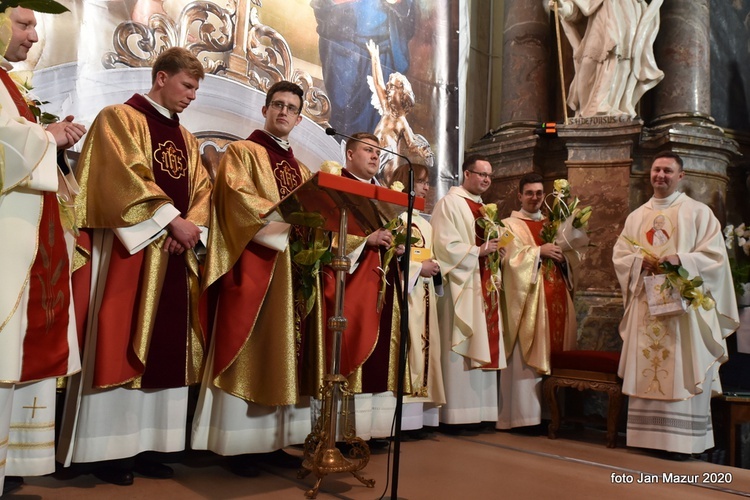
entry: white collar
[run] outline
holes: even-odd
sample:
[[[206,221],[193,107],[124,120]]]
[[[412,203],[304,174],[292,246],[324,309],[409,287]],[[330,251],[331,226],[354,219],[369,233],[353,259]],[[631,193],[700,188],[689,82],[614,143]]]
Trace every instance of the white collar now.
[[[543,215],[541,211],[537,211],[536,213],[529,213],[522,208],[518,211],[521,213],[529,219],[530,219],[534,221],[539,221],[543,219]]]
[[[172,119],[172,115],[170,111],[165,107],[159,104],[146,94],[142,94],[143,97],[161,114],[167,118]]]
[[[289,150],[291,146],[289,141],[278,137],[265,130],[262,131],[265,133],[275,141],[280,147],[286,151],[290,151]]]
[[[676,191],[665,198],[658,198],[652,197],[651,200],[652,207],[656,209],[661,210],[668,208],[682,193],[678,191]]]

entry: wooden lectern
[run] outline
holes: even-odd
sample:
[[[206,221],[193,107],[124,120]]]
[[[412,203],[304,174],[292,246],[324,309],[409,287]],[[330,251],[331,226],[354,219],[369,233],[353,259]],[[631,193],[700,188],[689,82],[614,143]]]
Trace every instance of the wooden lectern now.
[[[330,367],[320,391],[323,403],[320,416],[314,428],[305,441],[303,467],[298,474],[301,479],[313,472],[317,478],[315,485],[305,493],[307,498],[316,498],[323,477],[331,473],[349,472],[368,487],[373,488],[376,481],[366,479],[359,473],[369,462],[370,452],[366,442],[356,436],[353,428],[343,430],[344,439],[352,448],[347,459],[336,446],[338,411],[343,396],[351,396],[346,379],[340,372],[342,335],[348,323],[344,315],[344,285],[351,261],[344,253],[344,245],[340,245],[331,265],[336,274],[334,315],[328,320],[328,328],[332,335]],[[407,194],[335,175],[319,172],[270,210],[277,210],[286,222],[305,226],[311,218],[305,217],[305,213],[319,214],[317,227],[344,235],[348,234],[365,236],[382,227],[402,213],[407,205]],[[424,209],[424,198],[416,198],[415,208]]]

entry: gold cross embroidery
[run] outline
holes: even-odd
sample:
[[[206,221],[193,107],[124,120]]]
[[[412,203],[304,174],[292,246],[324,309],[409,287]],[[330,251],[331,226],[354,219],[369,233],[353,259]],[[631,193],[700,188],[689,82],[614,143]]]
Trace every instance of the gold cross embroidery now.
[[[42,406],[36,406],[37,401],[37,397],[34,397],[33,403],[32,406],[24,406],[21,408],[26,409],[30,409],[32,410],[32,414],[31,419],[35,418],[35,413],[36,409],[45,409],[48,407]]]

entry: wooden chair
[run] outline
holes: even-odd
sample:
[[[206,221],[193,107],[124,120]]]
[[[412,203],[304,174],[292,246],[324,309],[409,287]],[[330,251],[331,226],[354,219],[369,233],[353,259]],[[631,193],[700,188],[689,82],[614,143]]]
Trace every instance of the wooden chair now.
[[[547,377],[543,385],[544,398],[550,410],[551,420],[548,430],[548,439],[556,439],[561,419],[559,404],[557,398],[557,387],[570,387],[582,391],[586,389],[608,393],[609,397],[607,419],[607,447],[612,448],[616,447],[617,431],[618,420],[622,403],[622,380],[616,375],[620,357],[620,352],[600,351],[565,351],[551,354],[551,375]]]

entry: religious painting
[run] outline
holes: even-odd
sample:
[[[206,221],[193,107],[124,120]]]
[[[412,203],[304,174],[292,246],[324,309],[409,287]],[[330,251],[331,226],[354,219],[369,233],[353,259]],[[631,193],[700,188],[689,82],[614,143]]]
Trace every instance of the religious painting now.
[[[438,171],[456,172],[458,131],[445,125],[455,122],[457,107],[446,95],[446,82],[456,78],[449,62],[457,57],[457,43],[450,33],[450,10],[457,0],[100,0],[60,0],[71,12],[56,16],[37,14],[40,40],[21,69],[36,70],[35,91],[57,116],[72,114],[87,126],[104,106],[124,102],[135,92],[145,92],[150,86],[150,67],[162,49],[181,45],[197,55],[207,72],[194,103],[180,117],[185,126],[205,141],[245,138],[264,123],[260,112],[267,88],[282,79],[298,83],[304,91],[303,122],[290,136],[296,155],[314,172],[324,160],[344,161],[340,140],[324,134],[328,126],[343,134],[374,132],[390,153],[383,154],[379,178],[384,184],[395,167],[404,162],[403,156],[430,167],[432,184],[438,185]],[[206,150],[215,155],[219,150],[213,147]]]

